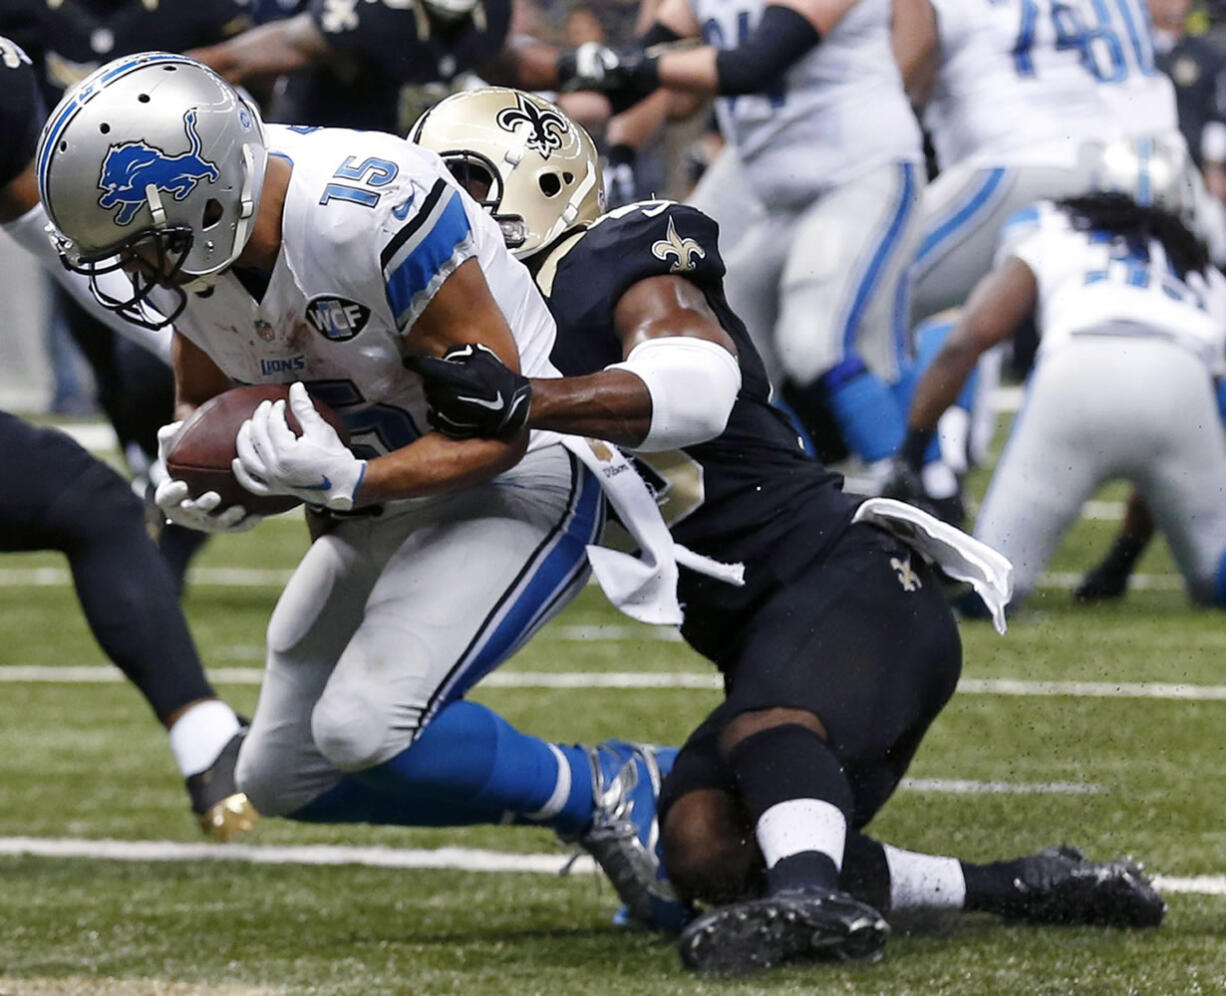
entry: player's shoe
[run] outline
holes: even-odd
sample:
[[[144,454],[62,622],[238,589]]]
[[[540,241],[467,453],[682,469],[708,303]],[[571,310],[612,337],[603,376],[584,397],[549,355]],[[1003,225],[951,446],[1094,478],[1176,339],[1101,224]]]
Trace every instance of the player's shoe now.
[[[714,909],[691,922],[680,935],[679,948],[683,964],[694,972],[744,974],[798,961],[837,961],[876,958],[890,933],[887,922],[877,910],[840,891],[792,890]]]
[[[677,749],[609,740],[587,750],[593,773],[594,814],[592,824],[577,840],[604,871],[624,905],[627,919],[655,929],[679,930],[690,917],[690,907],[681,901],[665,875],[660,858],[660,833],[656,816],[661,784],[676,757]]]
[[[1072,926],[1079,925],[1130,928],[1157,927],[1166,913],[1166,904],[1137,864],[1125,858],[1102,862],[1089,861],[1078,849],[1065,845],[1047,849],[1019,860],[1020,870],[1014,881],[1015,893],[995,911],[1007,919],[1023,923]]]
[[[185,779],[193,810],[205,835],[213,841],[227,842],[251,829],[260,816],[245,794],[238,790],[235,778],[236,761],[245,733],[245,729],[235,735],[227,744],[210,767]]]
[[[1133,565],[1123,565],[1116,563],[1109,557],[1085,574],[1073,592],[1074,601],[1085,603],[1092,603],[1122,598],[1127,590]]]

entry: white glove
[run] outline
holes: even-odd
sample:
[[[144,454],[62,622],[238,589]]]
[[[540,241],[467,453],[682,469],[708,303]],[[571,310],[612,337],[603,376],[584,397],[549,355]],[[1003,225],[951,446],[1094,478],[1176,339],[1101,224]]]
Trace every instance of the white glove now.
[[[220,495],[214,491],[206,492],[194,500],[189,497],[189,487],[187,482],[166,478],[157,486],[154,496],[155,502],[169,522],[206,533],[229,532],[244,532],[252,528],[262,520],[262,516],[247,513],[243,506],[233,505],[217,514],[213,514],[222,501]]]
[[[333,511],[352,510],[366,467],[366,462],[353,455],[315,408],[303,384],[298,382],[291,385],[289,403],[302,428],[302,436],[295,435],[286,421],[284,401],[263,401],[240,428],[236,440],[237,457],[232,465],[235,476],[245,488],[260,496],[282,494],[295,496],[309,504],[322,505]]]
[[[162,426],[157,430],[157,458],[150,466],[147,475],[150,482],[156,487],[169,479],[169,474],[166,468],[166,457],[169,450],[183,425],[183,420],[178,420]]]

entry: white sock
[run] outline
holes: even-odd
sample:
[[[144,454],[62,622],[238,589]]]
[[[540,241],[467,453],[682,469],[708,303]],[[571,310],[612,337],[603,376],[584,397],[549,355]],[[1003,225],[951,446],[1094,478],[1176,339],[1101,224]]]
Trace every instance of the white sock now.
[[[226,745],[241,728],[232,707],[217,699],[207,699],[192,705],[169,729],[170,745],[180,771],[185,778],[203,771],[210,767]]]
[[[547,822],[561,812],[569,797],[572,786],[572,777],[569,763],[561,751],[553,744],[549,742],[548,746],[556,759],[558,768],[557,781],[550,797],[540,809],[533,813],[525,814],[525,819],[536,822]]]
[[[964,906],[966,891],[965,881],[960,861],[954,858],[930,855],[902,850],[884,843],[884,849],[890,876],[890,908],[893,912],[917,908],[940,909],[960,909]]]
[[[841,870],[846,836],[846,818],[836,806],[822,800],[800,798],[772,805],[760,818],[755,829],[755,835],[768,870],[783,859],[799,853],[817,851],[831,858],[837,868]]]

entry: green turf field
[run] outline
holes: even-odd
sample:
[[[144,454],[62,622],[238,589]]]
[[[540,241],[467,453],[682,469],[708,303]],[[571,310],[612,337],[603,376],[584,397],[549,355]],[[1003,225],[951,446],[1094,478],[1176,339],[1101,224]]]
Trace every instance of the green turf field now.
[[[1100,858],[1129,852],[1175,884],[1166,925],[1148,933],[1003,927],[985,916],[901,926],[879,964],[795,969],[747,982],[699,982],[683,974],[668,940],[612,927],[613,892],[594,875],[253,863],[199,860],[145,861],[13,855],[17,839],[197,842],[166,741],[135,692],[126,684],[43,680],[5,681],[0,699],[0,848],[0,982],[0,993],[652,993],[835,992],[910,994],[1226,993],[1226,702],[1219,698],[1111,697],[1067,694],[1005,695],[985,679],[1050,682],[1223,685],[1223,618],[1187,607],[1164,549],[1149,552],[1140,568],[1152,586],[1108,608],[1074,608],[1066,589],[1047,589],[1001,639],[985,624],[963,625],[970,694],[960,694],[936,723],[910,774],[919,784],[903,788],[872,826],[876,835],[900,846],[979,859],[1017,854],[1066,840]],[[202,558],[186,604],[206,660],[213,668],[258,669],[264,624],[278,591],[277,572],[291,568],[305,543],[300,520],[269,520],[252,534],[215,540]],[[594,740],[613,735],[677,743],[718,699],[703,688],[557,688],[528,676],[529,687],[492,687],[478,695],[524,728],[552,738]],[[0,559],[0,667],[103,666],[56,556],[32,555]],[[687,648],[618,616],[591,587],[508,668],[505,673],[710,672]],[[523,855],[564,854],[546,832],[506,828],[415,831],[301,826],[270,820],[260,824],[244,843],[477,849]],[[1052,572],[1078,572],[1106,546],[1114,521],[1082,521],[1051,566]],[[237,707],[251,710],[258,690],[248,669],[220,689]],[[949,782],[995,784],[996,793],[953,791]],[[1113,487],[1098,498],[1118,502],[1124,493]],[[229,576],[223,567],[271,573]]]

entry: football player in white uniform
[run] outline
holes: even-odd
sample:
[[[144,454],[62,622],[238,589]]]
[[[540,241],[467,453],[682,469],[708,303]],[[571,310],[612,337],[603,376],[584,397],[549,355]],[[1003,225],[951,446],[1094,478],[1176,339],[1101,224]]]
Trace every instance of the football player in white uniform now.
[[[1116,142],[1105,149],[1100,172],[1105,193],[1040,205],[1024,212],[1005,231],[997,268],[976,287],[954,331],[916,390],[903,457],[914,469],[938,418],[968,375],[981,352],[1010,336],[1013,325],[1034,309],[1042,339],[1026,398],[980,511],[974,534],[1007,555],[1014,565],[1018,599],[1032,592],[1053,549],[1082,506],[1104,480],[1120,477],[1132,482],[1150,507],[1196,602],[1226,605],[1226,443],[1218,417],[1213,378],[1221,371],[1226,330],[1226,282],[1208,261],[1207,251],[1188,228],[1193,199],[1184,148],[1145,140]]]
[[[717,113],[751,190],[767,209],[729,252],[728,296],[764,352],[777,354],[787,400],[801,413],[828,404],[851,450],[870,465],[892,454],[902,437],[902,413],[888,387],[898,379],[904,358],[908,291],[907,269],[918,242],[917,204],[922,186],[920,137],[890,47],[890,0],[799,0],[787,4],[750,0],[731,4],[713,0],[665,0],[639,52],[617,52],[598,46],[582,47],[559,62],[562,86],[605,90],[620,104],[659,87],[716,97]],[[656,50],[651,45],[685,38],[702,38],[707,44],[686,51]]]
[[[238,761],[238,782],[262,813],[316,821],[458,825],[511,819],[543,824],[586,842],[600,860],[654,825],[654,791],[660,780],[653,750],[615,742],[588,749],[548,743],[521,733],[464,694],[556,613],[587,576],[585,549],[601,535],[602,487],[574,453],[545,434],[524,432],[528,396],[513,405],[498,439],[456,441],[429,430],[421,382],[405,361],[452,350],[487,349],[526,374],[549,375],[554,325],[525,268],[507,253],[499,225],[458,188],[436,156],[389,134],[263,126],[254,107],[213,71],[180,55],[148,53],[105,65],[66,97],[44,128],[36,161],[40,191],[66,264],[89,273],[117,253],[132,281],[132,296],[109,306],[132,314],[149,298],[175,323],[174,353],[180,416],[236,383],[293,383],[289,403],[304,429],[301,438],[288,428],[284,403],[263,405],[242,427],[235,473],[254,493],[296,495],[316,509],[317,537],[282,594],[269,624],[266,673],[258,707]],[[167,481],[156,500],[170,519],[204,530],[244,528],[252,520],[239,505],[219,510],[215,491],[190,499],[185,482]],[[575,203],[599,199],[599,173],[584,173],[557,193]],[[352,437],[348,449],[314,409],[308,388],[342,415]],[[524,120],[528,142],[555,142],[547,122]]]

